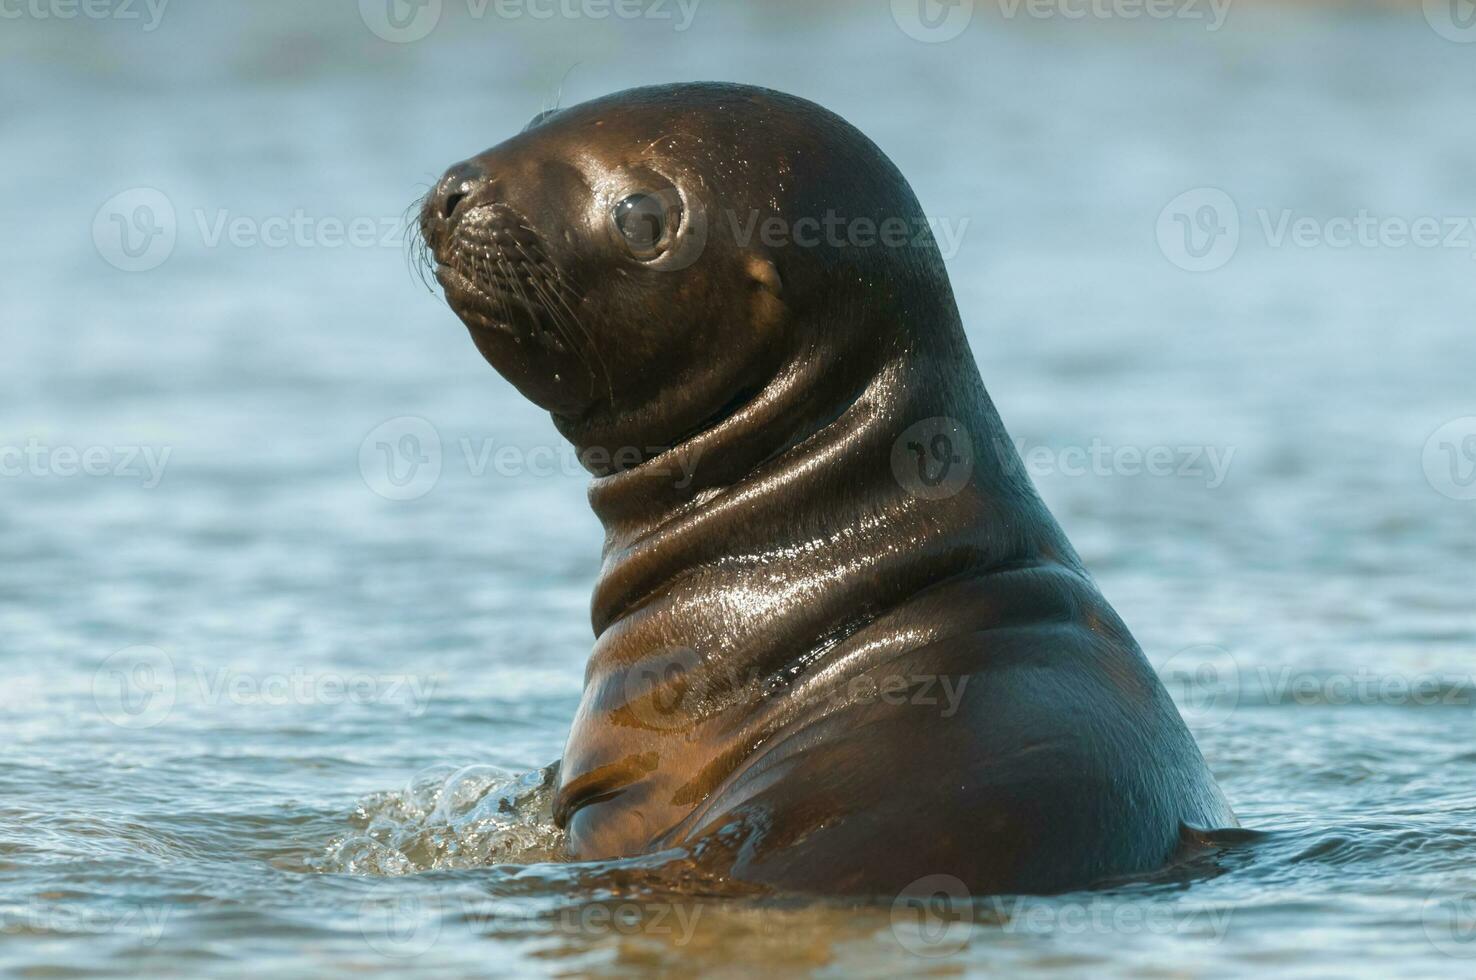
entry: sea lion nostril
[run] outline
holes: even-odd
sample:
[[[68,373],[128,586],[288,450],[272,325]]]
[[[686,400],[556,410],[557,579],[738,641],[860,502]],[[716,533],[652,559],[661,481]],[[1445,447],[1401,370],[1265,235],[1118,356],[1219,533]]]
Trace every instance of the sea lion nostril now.
[[[453,216],[457,207],[460,203],[467,195],[464,190],[458,190],[446,196],[443,202],[442,209],[442,216],[448,220]]]
[[[467,197],[477,190],[486,175],[478,165],[468,162],[463,162],[454,166],[447,171],[437,187],[436,196],[438,204],[437,211],[441,218],[448,221],[453,218],[458,207]]]

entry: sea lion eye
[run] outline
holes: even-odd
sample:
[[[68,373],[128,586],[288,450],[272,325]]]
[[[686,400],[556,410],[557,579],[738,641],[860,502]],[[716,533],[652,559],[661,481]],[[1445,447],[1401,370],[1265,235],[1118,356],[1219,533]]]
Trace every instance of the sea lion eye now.
[[[670,227],[674,226],[680,214],[679,204],[673,207],[660,195],[637,193],[622,199],[615,207],[613,215],[614,223],[632,250],[639,257],[646,258],[653,257],[663,242]]]

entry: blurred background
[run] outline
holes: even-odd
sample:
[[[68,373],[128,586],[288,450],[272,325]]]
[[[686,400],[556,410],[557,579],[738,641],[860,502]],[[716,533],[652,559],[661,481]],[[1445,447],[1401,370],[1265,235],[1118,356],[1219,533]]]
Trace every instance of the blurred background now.
[[[1304,974],[1463,973],[1476,955],[1476,734],[1472,544],[1476,521],[1476,196],[1476,7],[1468,1],[1279,4],[1246,0],[857,0],[797,3],[720,0],[252,0],[2,0],[0,125],[11,177],[0,186],[4,379],[0,389],[0,719],[0,970],[40,976],[136,971],[183,975],[409,970],[449,975],[750,969],[870,974],[991,969],[1213,975],[1254,966]],[[907,175],[939,235],[981,372],[1044,497],[1174,693],[1243,824],[1271,832],[1192,887],[1149,886],[968,910],[939,934],[910,932],[894,911],[678,903],[689,930],[647,894],[628,928],[594,913],[631,896],[580,894],[560,866],[538,862],[557,837],[537,815],[491,805],[536,793],[536,770],[558,758],[580,689],[601,533],[551,422],[492,372],[406,259],[406,211],[448,165],[512,135],[536,112],[635,85],[704,78],[764,84],[820,101],[868,133]]]

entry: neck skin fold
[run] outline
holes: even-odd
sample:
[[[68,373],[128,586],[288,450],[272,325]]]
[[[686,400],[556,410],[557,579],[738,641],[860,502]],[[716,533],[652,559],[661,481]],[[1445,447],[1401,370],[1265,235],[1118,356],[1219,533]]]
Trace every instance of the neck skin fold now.
[[[598,639],[590,675],[636,662],[651,652],[679,645],[695,648],[705,660],[727,659],[778,671],[930,585],[956,576],[1071,550],[1043,512],[981,383],[955,314],[945,330],[928,331],[932,344],[892,331],[877,331],[887,342],[816,344],[787,358],[754,398],[711,428],[632,469],[594,479],[588,496],[606,531],[603,567],[592,599],[592,621]],[[938,417],[952,420],[968,443],[972,477],[957,493],[936,500],[918,496],[894,465],[894,448],[913,424]]]

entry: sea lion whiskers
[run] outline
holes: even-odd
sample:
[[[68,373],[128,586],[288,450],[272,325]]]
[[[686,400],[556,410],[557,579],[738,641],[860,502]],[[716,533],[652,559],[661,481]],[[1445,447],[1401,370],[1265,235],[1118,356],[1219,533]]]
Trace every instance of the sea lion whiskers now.
[[[417,276],[428,292],[434,293],[434,259],[431,246],[426,238],[423,225],[425,212],[430,207],[435,190],[435,184],[430,184],[422,195],[407,206],[403,215],[406,256],[407,264]]]
[[[491,313],[499,324],[511,330],[513,312],[503,291],[495,287],[495,277],[493,271],[494,258],[491,250],[484,247],[470,253],[472,279],[482,294],[491,301],[492,308]]]
[[[576,336],[568,338],[571,347],[584,365],[588,363],[577,337],[583,338],[599,367],[605,383],[607,397],[614,399],[613,379],[593,333],[583,323],[578,313],[569,303],[568,294],[576,292],[568,277],[557,263],[545,258],[540,263],[518,240],[515,245],[527,261],[539,274],[529,277],[543,302],[544,308],[557,325],[565,320]]]
[[[486,272],[482,282],[489,293],[496,298],[502,319],[507,326],[512,327],[515,315],[512,304],[512,291],[500,286],[494,271],[500,271],[515,282],[515,276],[509,272],[506,261],[499,252],[488,250],[483,256],[483,261]]]
[[[532,277],[524,274],[524,270],[513,262],[499,249],[497,253],[497,267],[502,273],[506,281],[505,289],[528,311],[538,311],[543,307],[530,300],[525,289],[525,280],[531,282]],[[570,350],[576,346],[557,326],[556,320],[554,329],[542,332],[555,348],[561,350]],[[536,312],[532,312],[535,322],[534,331],[541,331],[544,325]],[[579,356],[577,349],[574,355]]]

